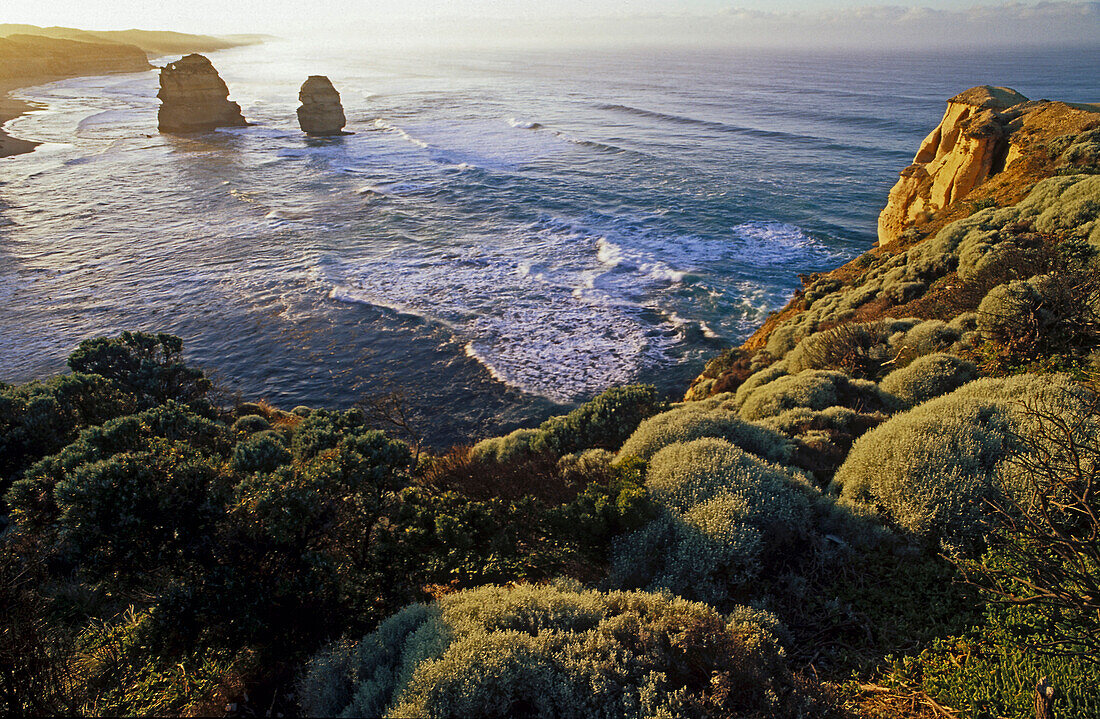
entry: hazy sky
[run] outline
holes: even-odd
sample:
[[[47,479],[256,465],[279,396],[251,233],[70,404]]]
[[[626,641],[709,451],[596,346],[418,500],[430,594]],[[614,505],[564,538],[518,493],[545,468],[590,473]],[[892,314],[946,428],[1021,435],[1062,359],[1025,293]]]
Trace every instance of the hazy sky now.
[[[735,44],[879,45],[908,44],[1100,44],[1100,2],[1079,0],[1057,2],[977,0],[899,0],[877,3],[872,0],[189,0],[167,3],[157,0],[0,0],[0,22],[72,26],[90,29],[114,29],[134,27],[216,33],[243,32],[270,32],[284,35],[335,30],[382,42],[406,39],[422,42],[468,42],[620,44],[656,42],[710,45]]]

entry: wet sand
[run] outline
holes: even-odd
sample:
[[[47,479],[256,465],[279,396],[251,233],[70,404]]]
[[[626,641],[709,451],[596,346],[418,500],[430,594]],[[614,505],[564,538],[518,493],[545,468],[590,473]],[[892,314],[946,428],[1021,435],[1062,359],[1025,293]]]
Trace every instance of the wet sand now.
[[[35,108],[34,105],[9,97],[9,93],[14,90],[33,83],[6,83],[0,82],[0,128],[5,123]],[[31,152],[39,143],[33,142],[12,137],[0,130],[0,158]]]

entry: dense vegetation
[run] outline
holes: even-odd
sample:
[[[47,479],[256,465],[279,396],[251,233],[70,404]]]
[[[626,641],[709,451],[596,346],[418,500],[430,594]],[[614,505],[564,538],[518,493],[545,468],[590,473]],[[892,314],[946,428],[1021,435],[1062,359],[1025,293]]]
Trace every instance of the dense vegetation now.
[[[986,207],[907,250],[870,256],[856,276],[815,280],[801,296],[802,311],[777,324],[763,349],[730,351],[712,363],[685,403],[666,404],[650,386],[618,387],[543,425],[436,454],[386,435],[378,411],[275,408],[262,402],[220,407],[203,372],[186,364],[177,337],[131,333],[85,341],[69,358],[70,374],[19,386],[0,385],[0,488],[2,494],[0,701],[8,714],[265,714],[456,716],[746,717],[921,716],[922,707],[946,707],[971,717],[1026,716],[1041,677],[1054,685],[1057,716],[1087,718],[1100,714],[1100,518],[1100,409],[1100,176],[1070,173],[1043,181],[1016,207]]]

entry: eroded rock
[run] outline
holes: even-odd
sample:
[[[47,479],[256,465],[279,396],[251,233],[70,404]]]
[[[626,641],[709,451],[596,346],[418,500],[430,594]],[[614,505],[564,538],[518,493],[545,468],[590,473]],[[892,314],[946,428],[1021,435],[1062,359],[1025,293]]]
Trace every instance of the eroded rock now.
[[[300,89],[299,98],[302,104],[296,111],[302,131],[312,136],[327,136],[347,134],[343,132],[346,120],[339,94],[327,77],[314,75],[308,78]]]
[[[160,89],[157,96],[162,102],[158,116],[160,131],[166,133],[186,133],[206,131],[219,127],[244,126],[248,124],[242,114],[240,106],[228,99],[229,90],[207,57],[197,54],[191,54],[162,68],[160,75]]]
[[[1028,101],[1026,97],[1008,88],[980,86],[966,91],[950,99],[944,116],[939,125],[924,140],[912,164],[901,172],[901,177],[890,192],[888,203],[880,215],[878,225],[879,245],[886,245],[897,239],[906,227],[965,197],[971,190],[987,178],[1005,167],[1009,155],[1008,124],[1012,117],[1004,112]]]

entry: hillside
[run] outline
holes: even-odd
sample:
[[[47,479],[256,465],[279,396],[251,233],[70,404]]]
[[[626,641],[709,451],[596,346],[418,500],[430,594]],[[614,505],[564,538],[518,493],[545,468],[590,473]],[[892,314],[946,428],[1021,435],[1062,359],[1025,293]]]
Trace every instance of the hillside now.
[[[616,387],[539,425],[437,454],[427,449],[398,396],[377,397],[345,411],[244,402],[218,391],[173,335],[130,333],[84,340],[68,358],[68,374],[0,389],[0,595],[9,624],[0,635],[0,708],[7,714],[462,717],[666,717],[670,719],[928,719],[934,717],[1095,719],[1100,711],[1100,277],[1100,116],[1087,107],[1023,100],[1006,88],[979,87],[956,97],[891,196],[887,219],[924,207],[875,250],[831,274],[816,277],[749,343],[714,360],[683,402],[669,403],[651,386]]]
[[[111,31],[90,31],[61,27],[41,27],[30,25],[0,24],[0,38],[18,34],[91,43],[131,45],[139,47],[151,58],[167,55],[208,52],[263,42],[268,37],[259,35],[247,35],[228,37],[219,37],[164,31],[152,31],[135,29]]]

